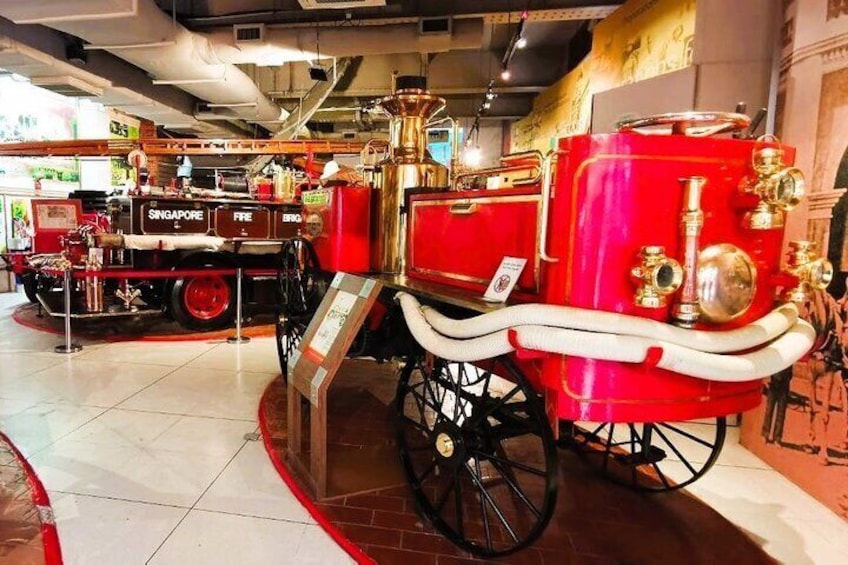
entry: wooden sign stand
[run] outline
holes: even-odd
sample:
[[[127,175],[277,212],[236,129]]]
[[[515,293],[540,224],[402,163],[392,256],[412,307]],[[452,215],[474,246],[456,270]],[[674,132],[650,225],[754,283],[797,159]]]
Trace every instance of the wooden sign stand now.
[[[288,460],[308,482],[319,500],[327,495],[327,393],[353,341],[382,288],[382,284],[375,280],[338,272],[296,350],[290,357],[288,367],[288,423]],[[304,461],[303,446],[303,399],[309,400],[309,462]]]

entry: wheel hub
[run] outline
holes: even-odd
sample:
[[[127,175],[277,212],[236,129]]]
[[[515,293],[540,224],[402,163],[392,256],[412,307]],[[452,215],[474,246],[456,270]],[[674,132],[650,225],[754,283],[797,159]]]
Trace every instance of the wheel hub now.
[[[446,433],[441,433],[437,436],[435,444],[437,452],[443,457],[447,459],[451,458],[455,451],[454,440]]]
[[[465,438],[460,428],[448,422],[443,422],[435,427],[433,431],[435,437],[433,447],[443,463],[451,467],[461,465],[467,458],[467,448]]]

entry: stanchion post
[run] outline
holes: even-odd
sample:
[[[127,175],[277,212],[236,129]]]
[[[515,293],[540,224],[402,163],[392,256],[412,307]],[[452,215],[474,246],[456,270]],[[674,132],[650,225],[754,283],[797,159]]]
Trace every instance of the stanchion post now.
[[[82,350],[82,345],[72,342],[71,323],[71,313],[72,291],[71,287],[72,281],[72,272],[70,268],[64,271],[64,280],[63,284],[64,300],[64,332],[65,340],[64,344],[59,345],[54,348],[55,353],[70,354]]]
[[[243,306],[242,289],[243,271],[242,267],[238,267],[236,271],[236,334],[227,338],[227,342],[232,344],[245,343],[250,341],[250,338],[242,335]]]

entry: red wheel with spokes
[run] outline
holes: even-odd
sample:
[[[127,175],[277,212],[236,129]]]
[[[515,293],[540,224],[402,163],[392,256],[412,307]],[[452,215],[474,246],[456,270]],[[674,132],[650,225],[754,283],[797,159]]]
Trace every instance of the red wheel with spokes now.
[[[234,278],[217,275],[205,275],[177,279],[171,288],[169,299],[169,310],[174,319],[186,328],[203,331],[216,329],[229,325],[234,318],[236,298]],[[205,254],[188,257],[178,268],[202,268],[218,269],[232,267],[220,258]]]
[[[203,321],[213,320],[223,315],[228,309],[232,296],[229,284],[220,276],[205,276],[187,279],[182,296],[184,309],[193,317]]]

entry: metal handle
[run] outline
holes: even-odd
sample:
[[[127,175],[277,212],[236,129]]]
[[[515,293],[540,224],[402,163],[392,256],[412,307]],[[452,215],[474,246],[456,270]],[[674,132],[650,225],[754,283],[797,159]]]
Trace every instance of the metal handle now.
[[[558,262],[560,258],[551,257],[547,252],[547,238],[548,224],[549,204],[552,180],[552,166],[556,156],[556,152],[552,151],[545,156],[542,166],[542,186],[540,219],[539,240],[540,258],[544,261],[552,263]]]
[[[470,202],[460,202],[450,206],[449,212],[454,215],[471,215],[477,212],[478,204]]]

